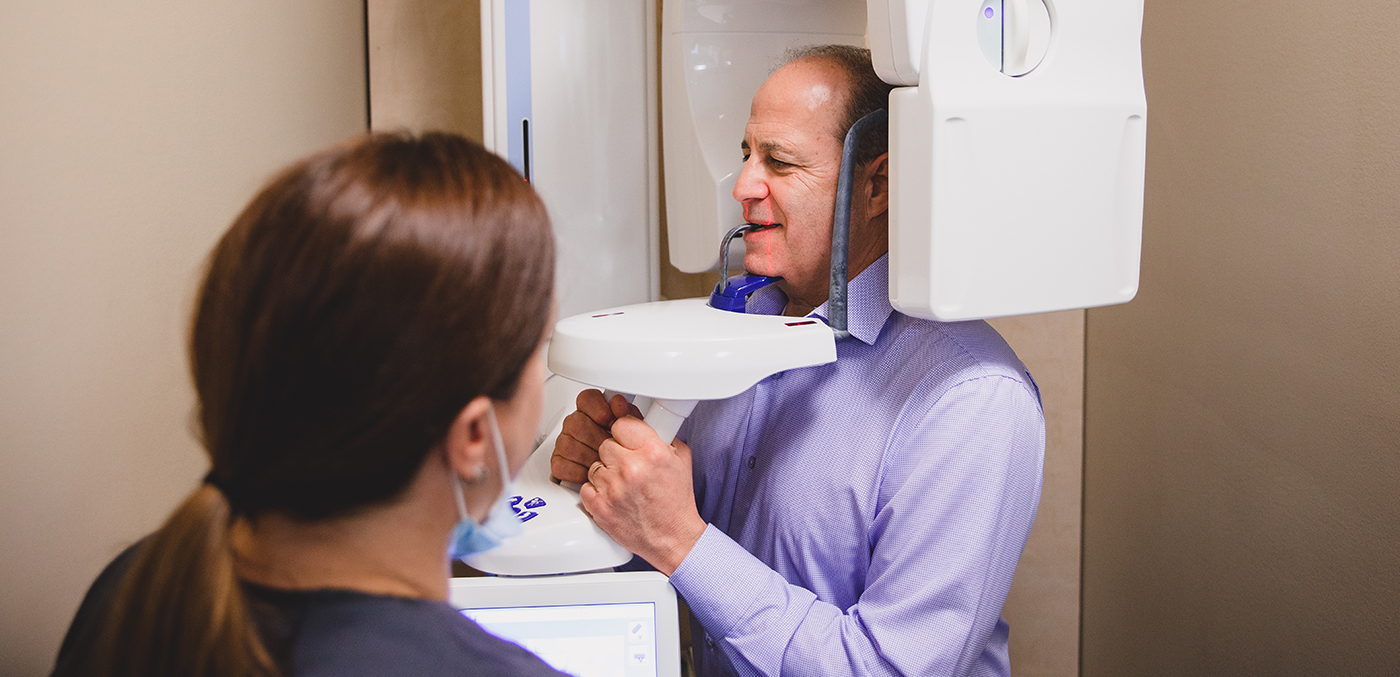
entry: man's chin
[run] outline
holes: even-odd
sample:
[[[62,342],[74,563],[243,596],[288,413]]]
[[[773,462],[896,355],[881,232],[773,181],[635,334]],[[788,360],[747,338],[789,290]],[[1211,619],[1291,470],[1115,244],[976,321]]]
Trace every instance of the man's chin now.
[[[744,259],[745,270],[750,274],[777,277],[782,277],[781,267],[773,253],[773,238],[779,227],[776,224],[745,234],[744,240],[746,249]]]
[[[782,277],[776,266],[774,266],[772,261],[765,257],[758,257],[750,254],[745,256],[744,263],[744,269],[746,273],[753,275],[758,275],[772,277]]]

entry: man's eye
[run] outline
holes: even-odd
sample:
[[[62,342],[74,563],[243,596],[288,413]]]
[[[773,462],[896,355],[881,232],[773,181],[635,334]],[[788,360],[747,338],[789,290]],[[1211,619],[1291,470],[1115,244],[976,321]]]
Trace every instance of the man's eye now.
[[[774,158],[770,158],[769,162],[776,167],[784,168],[792,166],[791,164]]]
[[[743,161],[746,162],[750,159],[750,154],[748,153],[744,153],[742,157]]]

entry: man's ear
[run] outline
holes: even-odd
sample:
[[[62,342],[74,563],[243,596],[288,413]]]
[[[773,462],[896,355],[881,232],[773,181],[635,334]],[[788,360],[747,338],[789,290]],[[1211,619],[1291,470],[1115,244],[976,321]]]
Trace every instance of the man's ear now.
[[[468,403],[459,413],[450,426],[444,444],[448,463],[459,476],[468,479],[479,477],[486,466],[487,453],[490,449],[490,431],[485,417],[491,406],[489,398],[481,395]]]
[[[883,153],[866,165],[869,169],[869,196],[867,206],[867,216],[872,219],[886,213],[889,208],[889,172],[888,153]]]

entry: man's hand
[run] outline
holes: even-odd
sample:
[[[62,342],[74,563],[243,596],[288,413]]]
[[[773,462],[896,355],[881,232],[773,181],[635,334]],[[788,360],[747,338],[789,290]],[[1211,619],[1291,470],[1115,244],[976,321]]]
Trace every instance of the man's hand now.
[[[628,403],[622,395],[615,395],[611,402],[606,401],[601,392],[595,389],[580,392],[576,399],[577,411],[565,418],[562,431],[556,441],[556,446],[550,461],[551,473],[557,479],[582,485],[588,481],[588,470],[593,463],[599,460],[598,449],[602,442],[610,438],[609,430],[617,419],[630,415],[640,418],[642,414],[636,407]]]
[[[693,493],[690,447],[677,440],[674,447],[662,441],[650,427],[634,416],[618,417],[611,425],[612,437],[605,437],[597,446],[598,456],[585,472],[588,482],[579,490],[583,505],[597,524],[617,542],[668,576],[677,568],[706,529],[706,524],[698,514]],[[583,395],[578,402],[583,410]]]

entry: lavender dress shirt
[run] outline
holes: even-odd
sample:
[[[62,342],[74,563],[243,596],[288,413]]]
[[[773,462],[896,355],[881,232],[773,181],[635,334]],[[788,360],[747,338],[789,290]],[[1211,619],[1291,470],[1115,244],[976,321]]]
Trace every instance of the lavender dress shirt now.
[[[984,322],[938,323],[895,313],[889,303],[887,255],[851,281],[848,318],[852,338],[838,342],[836,363],[778,373],[733,399],[701,403],[678,434],[693,448],[695,498],[708,529],[670,579],[705,632],[693,631],[695,660],[700,675],[1008,675],[1008,626],[999,616],[1039,503],[1045,435],[1038,390],[1026,369],[999,335]],[[748,313],[780,314],[786,300],[771,286],[750,298]],[[811,314],[825,319],[826,305]]]

